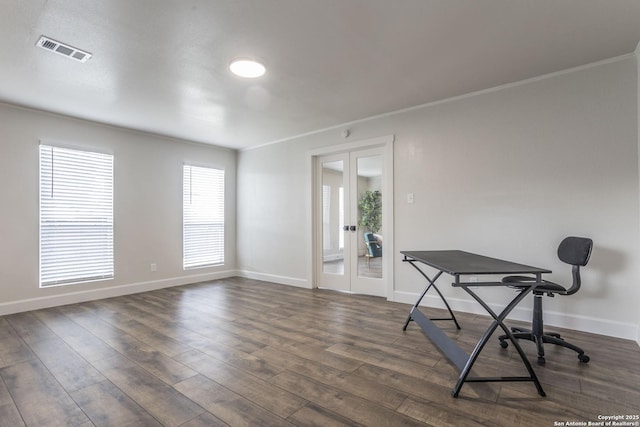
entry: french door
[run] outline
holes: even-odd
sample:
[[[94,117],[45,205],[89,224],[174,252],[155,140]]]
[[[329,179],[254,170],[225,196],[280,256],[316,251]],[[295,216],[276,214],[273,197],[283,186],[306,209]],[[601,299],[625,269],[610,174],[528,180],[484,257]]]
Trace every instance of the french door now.
[[[383,191],[384,185],[384,153],[382,147],[321,156],[317,157],[316,196],[316,275],[318,287],[370,295],[387,296],[387,290],[383,256],[389,256],[384,251],[384,211],[383,207],[386,202]]]

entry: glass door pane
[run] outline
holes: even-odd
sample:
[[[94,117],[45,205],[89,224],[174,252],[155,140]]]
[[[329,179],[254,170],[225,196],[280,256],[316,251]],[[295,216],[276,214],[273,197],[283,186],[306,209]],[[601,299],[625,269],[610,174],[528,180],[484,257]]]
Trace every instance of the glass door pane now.
[[[382,178],[383,162],[382,155],[372,155],[357,158],[356,166],[357,172],[357,211],[358,231],[357,236],[358,244],[353,246],[358,251],[357,276],[362,277],[381,279],[383,277],[382,266],[383,247],[382,210],[383,197],[382,192]]]
[[[328,274],[345,275],[345,259],[344,255],[345,239],[344,223],[345,215],[344,168],[344,161],[340,160],[322,163],[322,231],[321,235],[322,247],[322,272]]]

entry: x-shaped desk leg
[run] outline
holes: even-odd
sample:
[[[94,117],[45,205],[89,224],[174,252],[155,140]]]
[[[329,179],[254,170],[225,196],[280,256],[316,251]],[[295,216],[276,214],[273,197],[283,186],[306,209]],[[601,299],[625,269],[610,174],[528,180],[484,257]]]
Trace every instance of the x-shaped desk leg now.
[[[477,301],[491,316],[494,320],[491,324],[475,347],[460,375],[455,387],[451,393],[455,397],[457,397],[464,382],[510,381],[533,381],[540,396],[546,396],[546,395],[526,355],[508,327],[503,322],[508,315],[520,302],[527,295],[535,289],[535,283],[530,287],[519,292],[517,296],[504,308],[502,312],[498,315],[478,296],[467,287],[474,284],[463,284],[456,278],[456,286],[461,287]],[[478,357],[484,346],[498,327],[502,329],[509,338],[518,352],[529,374],[529,377],[495,377],[467,378],[473,365]],[[539,276],[538,282],[542,281]]]
[[[435,284],[437,280],[443,273],[443,271],[439,271],[432,279],[427,276],[419,267],[414,264],[415,260],[407,259],[405,256],[404,262],[407,262],[417,270],[429,283],[424,290],[412,308],[406,321],[403,327],[403,331],[406,331],[408,325],[412,319],[412,315],[419,305],[421,301],[424,297],[430,288],[433,287],[441,298],[450,314],[451,317],[447,318],[433,318],[429,320],[453,320],[457,328],[457,329],[461,329],[454,314],[446,300]]]

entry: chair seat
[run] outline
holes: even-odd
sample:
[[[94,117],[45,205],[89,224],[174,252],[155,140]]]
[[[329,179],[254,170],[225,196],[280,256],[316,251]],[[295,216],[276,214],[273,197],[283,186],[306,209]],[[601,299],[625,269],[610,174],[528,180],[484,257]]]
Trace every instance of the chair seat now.
[[[513,288],[518,289],[524,288],[530,286],[530,283],[536,281],[536,279],[532,277],[526,276],[507,276],[502,279],[502,283],[507,283],[509,287]],[[566,288],[558,284],[549,281],[543,280],[541,285],[538,285],[534,291],[534,293],[541,293],[545,292],[562,293],[566,292]]]

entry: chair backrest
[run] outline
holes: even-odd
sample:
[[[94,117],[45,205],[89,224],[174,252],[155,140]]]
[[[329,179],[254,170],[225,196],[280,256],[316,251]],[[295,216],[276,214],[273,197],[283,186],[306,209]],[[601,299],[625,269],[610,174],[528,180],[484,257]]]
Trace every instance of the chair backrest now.
[[[593,241],[589,238],[573,237],[566,237],[560,244],[558,248],[558,256],[561,261],[571,265],[584,266],[588,263],[591,253],[593,245]]]
[[[568,264],[572,265],[572,270],[573,282],[571,287],[566,291],[565,295],[570,295],[576,293],[580,288],[581,284],[580,271],[580,267],[585,266],[588,262],[590,258],[593,246],[593,239],[577,237],[566,237],[560,244],[558,248],[558,256],[560,260]]]

